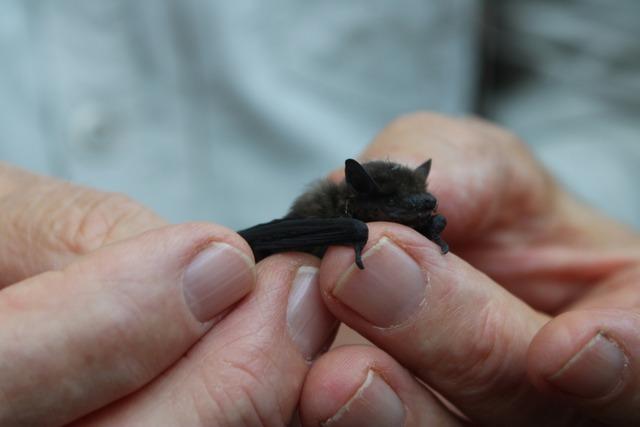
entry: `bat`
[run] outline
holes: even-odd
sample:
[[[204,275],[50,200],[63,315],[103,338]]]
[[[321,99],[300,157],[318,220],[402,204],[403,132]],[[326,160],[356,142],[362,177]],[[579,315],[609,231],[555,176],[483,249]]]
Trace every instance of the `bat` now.
[[[242,230],[238,232],[250,245],[257,261],[275,253],[287,251],[301,251],[322,257],[330,245],[353,245],[355,253],[355,263],[360,269],[364,269],[361,253],[368,239],[367,221],[391,221],[411,227],[438,245],[444,255],[449,251],[448,244],[440,237],[447,224],[445,217],[437,213],[437,199],[428,191],[426,182],[431,168],[431,158],[415,169],[388,161],[372,161],[361,164],[351,158],[345,161],[345,179],[339,183],[321,179],[296,199],[285,217]]]

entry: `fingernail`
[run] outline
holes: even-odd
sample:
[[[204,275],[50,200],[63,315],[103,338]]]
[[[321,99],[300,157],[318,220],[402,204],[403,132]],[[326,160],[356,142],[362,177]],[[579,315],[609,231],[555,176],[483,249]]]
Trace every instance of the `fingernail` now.
[[[253,288],[254,280],[253,264],[249,258],[240,251],[225,243],[215,243],[197,254],[185,271],[183,279],[183,290],[186,303],[196,319],[202,323],[210,320],[244,296]]]
[[[387,327],[401,324],[417,311],[424,301],[425,293],[425,281],[423,273],[415,261],[387,237],[383,237],[363,255],[366,267],[363,271],[351,266],[339,280],[332,293],[340,301],[376,326]]]
[[[326,307],[322,299],[318,282],[318,269],[310,266],[303,266],[298,269],[289,294],[286,316],[288,329],[291,338],[306,359],[312,360],[325,344],[333,332],[337,323],[336,320]]]
[[[594,398],[606,396],[619,386],[625,377],[624,372],[628,365],[628,361],[618,344],[606,337],[602,333],[598,333],[557,372],[548,379],[556,388],[565,393],[582,398]]]
[[[350,400],[336,412],[337,413],[321,425],[329,427],[365,426],[372,427],[382,427],[403,426],[405,419],[405,409],[402,402],[392,388],[376,373],[370,370],[365,380]]]

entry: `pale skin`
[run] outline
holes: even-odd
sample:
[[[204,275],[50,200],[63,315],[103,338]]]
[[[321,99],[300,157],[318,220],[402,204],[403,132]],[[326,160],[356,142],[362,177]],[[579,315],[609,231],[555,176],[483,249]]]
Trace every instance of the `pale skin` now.
[[[391,425],[464,425],[469,422],[484,425],[636,425],[640,420],[640,335],[640,239],[636,233],[577,201],[556,184],[514,136],[486,122],[421,113],[400,118],[388,126],[361,155],[359,160],[388,159],[414,167],[433,157],[429,189],[440,200],[439,211],[450,220],[444,236],[453,252],[443,256],[434,244],[409,228],[389,223],[371,223],[365,271],[354,270],[352,249],[332,247],[321,261],[305,254],[280,254],[253,265],[250,249],[234,232],[214,224],[169,225],[151,211],[126,198],[87,189],[0,165],[0,368],[0,425],[183,425],[204,426],[287,425],[298,406],[302,425],[361,426],[376,420]],[[319,355],[336,324],[327,321],[314,330],[313,346],[303,345],[287,331],[287,306],[293,279],[301,266],[317,268],[323,303],[333,315],[378,345],[334,348],[311,364],[306,359]],[[195,311],[181,290],[192,261],[206,248],[217,244],[231,250],[246,268],[244,275],[233,275],[240,289],[215,310],[198,305]],[[613,368],[599,370],[605,354]],[[436,391],[451,403],[443,404],[429,389]]]

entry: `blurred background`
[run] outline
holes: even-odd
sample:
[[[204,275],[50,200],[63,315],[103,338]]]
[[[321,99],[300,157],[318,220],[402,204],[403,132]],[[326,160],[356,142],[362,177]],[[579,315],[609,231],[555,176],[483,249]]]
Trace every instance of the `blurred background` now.
[[[209,220],[237,229],[282,216],[304,186],[358,153],[384,125],[399,115],[418,110],[429,110],[458,115],[477,114],[517,132],[565,185],[618,219],[640,227],[640,0],[363,0],[341,1],[249,0],[221,1],[187,0],[0,0],[0,159],[31,170],[130,195],[172,221]]]

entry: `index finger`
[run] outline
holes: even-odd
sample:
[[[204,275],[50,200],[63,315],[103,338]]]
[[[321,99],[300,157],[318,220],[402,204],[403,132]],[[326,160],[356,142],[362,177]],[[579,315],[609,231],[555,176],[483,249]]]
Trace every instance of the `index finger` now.
[[[428,113],[416,113],[398,119],[385,128],[362,154],[362,159],[388,159],[416,167],[428,158],[433,158],[433,166],[428,181],[429,191],[439,199],[439,211],[450,220],[446,236],[450,241],[468,240],[472,237],[479,236],[498,225],[502,227],[524,226],[522,219],[546,215],[556,196],[557,188],[554,182],[523,144],[513,135],[489,123],[474,119],[459,119]]]
[[[400,118],[386,127],[361,156],[365,159],[387,159],[414,166],[432,157],[433,162],[427,188],[438,200],[438,209],[447,219],[447,228],[442,235],[453,251],[536,308],[549,312],[556,312],[581,295],[590,285],[636,260],[629,248],[638,244],[635,233],[580,202],[562,189],[534,157],[525,144],[509,132],[481,120],[452,118],[428,113],[419,113]]]
[[[63,268],[78,257],[109,243],[125,239],[151,229],[166,225],[165,221],[148,209],[121,194],[104,192],[72,184],[58,179],[39,176],[4,164],[0,164],[0,247],[0,288],[17,282],[45,271]]]
[[[450,241],[468,243],[478,239],[487,240],[486,232],[504,231],[521,234],[537,240],[545,239],[583,244],[600,244],[615,241],[618,245],[629,240],[629,229],[605,217],[591,207],[584,205],[561,188],[524,143],[515,135],[486,121],[474,118],[456,118],[430,113],[416,113],[399,118],[383,129],[361,156],[362,160],[387,159],[416,167],[430,157],[434,160],[428,182],[429,190],[439,199],[439,210],[450,220],[445,236]]]

